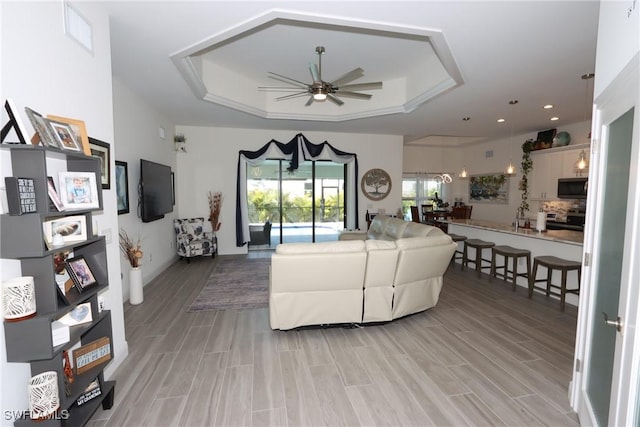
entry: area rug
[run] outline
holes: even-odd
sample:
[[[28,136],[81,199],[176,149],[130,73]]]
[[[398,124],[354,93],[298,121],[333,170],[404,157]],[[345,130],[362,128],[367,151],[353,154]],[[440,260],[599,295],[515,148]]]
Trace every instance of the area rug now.
[[[266,258],[245,259],[235,258],[221,258],[199,294],[191,304],[187,311],[192,312],[222,309],[240,309],[264,307],[268,306],[268,282],[270,259]]]

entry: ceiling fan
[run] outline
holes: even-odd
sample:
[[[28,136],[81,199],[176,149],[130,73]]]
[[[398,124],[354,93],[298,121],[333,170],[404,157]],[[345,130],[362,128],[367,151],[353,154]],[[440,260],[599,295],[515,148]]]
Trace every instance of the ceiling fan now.
[[[308,84],[286,76],[272,72],[268,72],[268,77],[292,85],[288,87],[259,87],[259,90],[268,91],[294,91],[295,93],[276,98],[276,100],[282,100],[305,96],[310,96],[305,106],[309,106],[315,101],[323,102],[327,99],[340,106],[345,103],[338,97],[348,97],[360,99],[370,99],[373,95],[358,92],[354,92],[361,90],[382,89],[382,82],[371,82],[367,83],[345,84],[364,76],[364,70],[358,67],[350,71],[331,82],[322,80],[322,64],[321,59],[326,49],[322,46],[317,46],[315,50],[318,55],[318,64],[309,63],[309,69],[312,79],[312,83]]]

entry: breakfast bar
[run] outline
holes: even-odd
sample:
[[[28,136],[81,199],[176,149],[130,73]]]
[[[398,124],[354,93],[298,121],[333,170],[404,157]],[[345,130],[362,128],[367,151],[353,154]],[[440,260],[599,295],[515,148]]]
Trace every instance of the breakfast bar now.
[[[567,230],[551,230],[539,232],[534,229],[517,228],[517,231],[513,225],[488,221],[474,220],[462,220],[450,219],[448,223],[448,232],[465,236],[470,239],[479,239],[501,245],[506,245],[531,251],[531,258],[538,256],[553,256],[578,262],[582,261],[583,241],[583,232]],[[578,306],[578,295],[567,295],[566,303]],[[527,279],[518,276],[516,285],[528,288]],[[571,275],[567,287],[577,287],[577,279]],[[554,274],[554,281],[560,280]],[[464,242],[460,242],[460,251]]]

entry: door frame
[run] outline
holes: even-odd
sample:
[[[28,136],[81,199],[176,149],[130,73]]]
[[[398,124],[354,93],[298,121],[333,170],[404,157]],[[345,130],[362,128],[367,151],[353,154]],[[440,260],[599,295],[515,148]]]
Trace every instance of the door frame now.
[[[624,327],[622,335],[617,333],[610,401],[609,425],[631,425],[638,422],[638,410],[640,359],[640,330],[636,326],[640,313],[639,300],[640,264],[632,261],[640,258],[640,227],[640,182],[637,171],[640,164],[640,99],[638,81],[640,54],[636,54],[634,58],[604,91],[594,100],[592,129],[591,162],[589,177],[590,198],[587,208],[587,221],[585,232],[583,273],[577,329],[573,379],[570,389],[571,406],[578,414],[582,425],[596,425],[596,419],[586,393],[588,366],[591,347],[591,323],[603,321],[601,313],[594,313],[595,299],[594,282],[597,278],[596,264],[591,261],[598,252],[600,245],[598,230],[607,219],[601,202],[603,198],[603,174],[606,166],[603,146],[608,136],[608,125],[634,107],[633,129],[626,224],[626,235],[632,237],[625,240],[625,248],[618,314],[623,319]],[[611,317],[617,314],[609,313]]]

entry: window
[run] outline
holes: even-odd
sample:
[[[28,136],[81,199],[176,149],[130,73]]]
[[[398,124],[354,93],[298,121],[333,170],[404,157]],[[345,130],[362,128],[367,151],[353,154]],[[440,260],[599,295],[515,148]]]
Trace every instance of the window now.
[[[439,179],[437,174],[419,173],[406,173],[403,175],[402,188],[402,208],[405,220],[411,220],[410,206],[416,206],[419,208],[423,204],[431,203],[436,194],[443,199],[446,192],[446,185]]]

